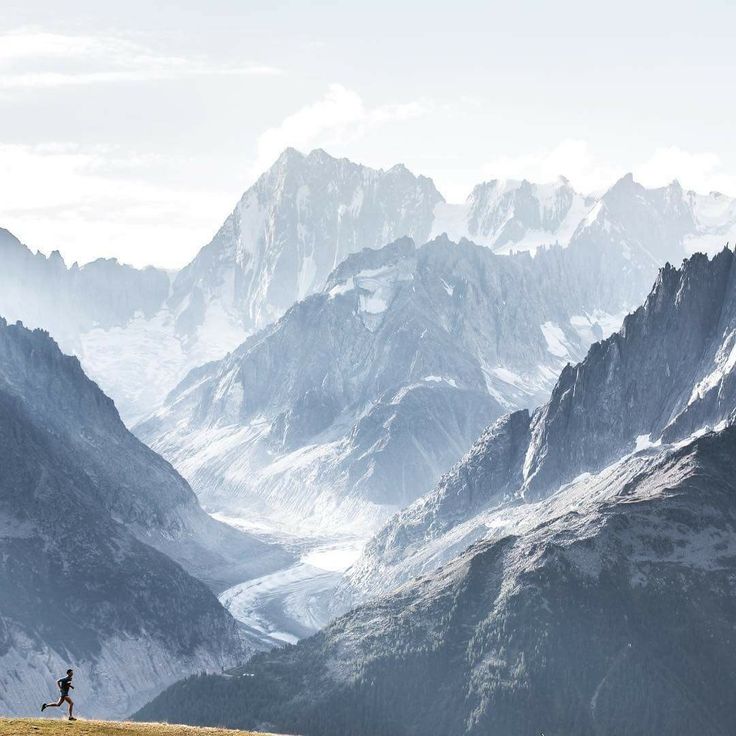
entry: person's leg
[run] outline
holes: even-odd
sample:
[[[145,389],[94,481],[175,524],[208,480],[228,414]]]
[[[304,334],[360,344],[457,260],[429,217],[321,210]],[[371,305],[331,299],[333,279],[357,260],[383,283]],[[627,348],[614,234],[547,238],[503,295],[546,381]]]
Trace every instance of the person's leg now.
[[[67,695],[66,700],[68,703],[68,707],[69,711],[68,714],[70,719],[73,718],[73,708],[74,704],[72,699],[68,696]]]
[[[59,700],[57,702],[53,702],[44,704],[44,708],[53,707],[58,707],[62,705],[64,701],[64,697],[60,696]]]

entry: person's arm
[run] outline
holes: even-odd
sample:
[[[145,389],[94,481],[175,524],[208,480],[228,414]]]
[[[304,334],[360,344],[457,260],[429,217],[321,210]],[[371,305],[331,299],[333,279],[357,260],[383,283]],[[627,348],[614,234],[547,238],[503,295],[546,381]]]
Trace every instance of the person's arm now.
[[[61,686],[62,678],[60,678],[56,681],[58,689],[61,689]]]

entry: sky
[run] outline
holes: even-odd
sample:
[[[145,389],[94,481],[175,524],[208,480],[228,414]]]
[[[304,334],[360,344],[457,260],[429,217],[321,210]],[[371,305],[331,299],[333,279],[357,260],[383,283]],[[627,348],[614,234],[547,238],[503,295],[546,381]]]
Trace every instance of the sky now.
[[[249,185],[290,145],[306,152],[317,147],[366,165],[387,168],[401,161],[416,173],[431,176],[448,201],[462,202],[476,183],[491,178],[524,178],[545,183],[563,174],[582,192],[602,191],[629,170],[646,186],[663,185],[676,178],[687,188],[736,194],[736,150],[732,142],[736,103],[733,87],[736,65],[730,34],[736,25],[736,4],[724,2],[535,2],[374,0],[370,2],[190,0],[146,2],[5,0],[0,7],[0,222],[34,250],[59,250],[68,263],[109,256],[137,266],[180,268],[208,242]]]

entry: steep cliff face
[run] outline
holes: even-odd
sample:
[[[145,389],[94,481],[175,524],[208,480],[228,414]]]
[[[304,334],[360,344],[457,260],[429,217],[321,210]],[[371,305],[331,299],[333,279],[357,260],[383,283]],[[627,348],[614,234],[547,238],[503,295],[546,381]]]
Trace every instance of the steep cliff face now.
[[[229,582],[228,574],[260,571],[264,563],[249,556],[265,552],[266,565],[276,563],[279,553],[211,520],[201,511],[191,490],[170,466],[126,431],[110,400],[84,375],[76,358],[65,357],[47,334],[0,322],[0,608],[0,701],[5,712],[32,714],[49,695],[55,679],[71,665],[77,671],[86,714],[122,716],[186,672],[213,670],[242,661],[247,654],[237,626],[205,584],[189,574],[178,562],[215,585]]]
[[[580,479],[553,496],[520,509],[516,521],[436,571],[342,617],[323,632],[288,649],[257,656],[247,665],[248,678],[199,677],[175,684],[137,714],[140,719],[265,728],[311,734],[402,734],[431,733],[519,735],[536,732],[644,736],[661,730],[681,736],[697,733],[724,736],[736,720],[731,693],[736,682],[732,664],[736,655],[733,636],[736,503],[736,430],[729,428],[672,450],[647,450],[626,459],[598,475]]]
[[[484,431],[463,459],[441,478],[435,489],[392,517],[367,544],[361,556],[347,573],[332,602],[332,611],[337,613],[346,611],[358,602],[393,590],[410,578],[430,572],[464,551],[468,546],[488,533],[488,526],[483,522],[497,509],[515,507],[518,503],[518,490],[523,481],[523,461],[530,437],[530,415],[526,409],[502,417]]]
[[[679,269],[664,267],[646,303],[627,318],[619,332],[592,346],[582,363],[564,368],[548,402],[532,414],[510,414],[482,436],[467,456],[442,479],[435,490],[392,518],[367,546],[363,556],[351,570],[336,603],[336,610],[364,597],[379,594],[414,576],[446,562],[473,541],[484,538],[498,521],[500,515],[528,502],[546,497],[583,473],[595,473],[639,448],[676,442],[704,429],[728,424],[736,409],[734,386],[736,323],[736,273],[734,252],[726,249],[712,259],[695,254]]]
[[[736,329],[736,271],[733,251],[725,249],[711,260],[702,255],[694,255],[682,268],[664,267],[646,303],[626,319],[620,332],[593,346],[584,361],[563,371],[549,401],[535,417],[524,469],[524,492],[528,497],[545,493],[582,472],[596,471],[635,446],[639,436],[653,442],[663,439],[674,440],[706,424],[715,425],[727,418],[735,407],[731,373],[736,365],[736,355],[732,358]]]
[[[84,374],[77,359],[63,355],[54,341],[44,332],[27,330],[19,325],[8,325],[0,319],[0,389],[21,403],[25,411],[61,445],[71,460],[96,482],[98,498],[104,509],[142,541],[166,553],[217,590],[235,581],[261,574],[284,563],[289,558],[277,548],[269,546],[214,520],[203,511],[190,487],[171,465],[132,435],[122,423],[112,401]]]
[[[351,528],[362,534],[433,486],[443,471],[461,457],[484,426],[508,409],[533,406],[547,395],[554,377],[566,362],[582,356],[591,340],[609,330],[616,318],[596,307],[621,307],[620,293],[602,302],[595,269],[582,278],[567,267],[576,254],[572,249],[552,248],[536,255],[500,256],[466,241],[458,244],[441,237],[417,249],[409,239],[349,256],[328,278],[323,291],[296,304],[282,319],[250,338],[227,358],[192,372],[169,397],[163,409],[135,431],[182,470],[208,508],[271,516],[274,524],[318,527],[322,531]]]

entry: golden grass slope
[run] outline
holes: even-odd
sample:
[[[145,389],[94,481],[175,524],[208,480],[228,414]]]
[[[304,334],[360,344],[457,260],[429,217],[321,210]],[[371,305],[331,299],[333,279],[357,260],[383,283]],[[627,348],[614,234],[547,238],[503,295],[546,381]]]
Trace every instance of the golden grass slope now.
[[[215,728],[205,728],[155,723],[145,723],[80,720],[73,722],[59,718],[32,719],[24,718],[0,718],[0,736],[260,736],[252,732]]]

